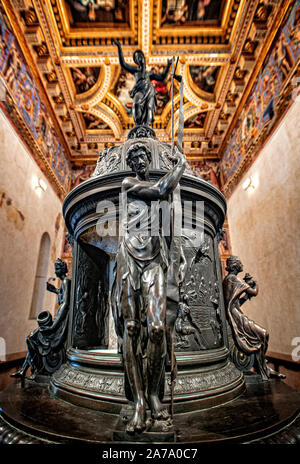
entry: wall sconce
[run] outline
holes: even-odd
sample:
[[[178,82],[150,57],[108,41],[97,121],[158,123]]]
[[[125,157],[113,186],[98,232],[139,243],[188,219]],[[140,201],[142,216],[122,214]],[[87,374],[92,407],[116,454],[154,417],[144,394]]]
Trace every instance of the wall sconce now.
[[[33,191],[34,189],[38,196],[41,196],[42,192],[44,192],[47,190],[47,186],[46,182],[42,179],[37,177],[38,176],[33,176],[32,181],[32,185]]]
[[[257,174],[253,175],[255,176],[250,176],[246,178],[242,185],[243,190],[251,192],[256,189],[259,183]]]

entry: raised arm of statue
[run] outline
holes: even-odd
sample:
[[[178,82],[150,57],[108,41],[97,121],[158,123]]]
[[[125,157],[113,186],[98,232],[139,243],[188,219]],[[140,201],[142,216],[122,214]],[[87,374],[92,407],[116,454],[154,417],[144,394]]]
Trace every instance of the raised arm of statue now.
[[[164,176],[154,185],[159,189],[160,194],[160,198],[163,199],[167,198],[170,193],[172,193],[178,184],[181,178],[186,166],[186,159],[184,154],[178,152],[179,156],[178,161],[171,171]]]
[[[123,187],[126,191],[132,195],[136,196],[142,200],[160,200],[167,199],[168,195],[172,193],[176,187],[184,171],[186,166],[186,162],[185,155],[180,153],[177,163],[174,168],[154,184],[146,181],[142,182],[141,181],[137,182],[135,178],[126,178],[123,182]]]
[[[58,293],[58,289],[53,285],[48,282],[47,281],[46,286],[47,291],[57,294]]]
[[[121,46],[120,42],[118,40],[112,39],[112,43],[113,43],[117,46],[118,50],[118,51],[120,66],[124,69],[132,74],[134,74],[137,72],[138,68],[135,66],[129,65],[129,64],[125,62],[124,57]]]
[[[259,288],[257,283],[256,282],[255,287],[252,288],[252,287],[249,288],[247,292],[249,294],[247,295],[253,296],[257,296]]]
[[[257,296],[259,289],[258,285],[251,277],[251,280],[244,278],[244,280],[249,286],[246,290],[242,297],[239,300],[239,302],[240,306],[244,304],[244,303],[252,298],[252,297]]]
[[[168,60],[168,62],[164,69],[162,73],[159,74],[155,73],[150,73],[150,80],[162,81],[166,78],[169,71],[170,67],[172,63],[172,60]]]

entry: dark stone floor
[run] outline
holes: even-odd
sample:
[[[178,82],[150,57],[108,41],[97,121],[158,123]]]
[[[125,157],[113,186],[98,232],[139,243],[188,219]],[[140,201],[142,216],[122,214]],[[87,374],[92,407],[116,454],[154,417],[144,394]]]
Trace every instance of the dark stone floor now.
[[[247,382],[245,392],[240,396],[227,404],[204,410],[174,415],[174,423],[177,443],[247,443],[251,442],[300,443],[300,393],[296,392],[279,380],[273,380],[268,382]],[[2,419],[0,425],[0,442],[16,442],[26,442],[26,433],[37,438],[28,442],[47,441],[53,443],[113,443],[116,432],[120,427],[120,420],[118,415],[105,413],[73,405],[50,397],[47,387],[26,380],[24,389],[19,382],[10,386],[0,394],[0,403]],[[143,435],[126,437],[123,432],[123,438],[131,442],[143,442]]]

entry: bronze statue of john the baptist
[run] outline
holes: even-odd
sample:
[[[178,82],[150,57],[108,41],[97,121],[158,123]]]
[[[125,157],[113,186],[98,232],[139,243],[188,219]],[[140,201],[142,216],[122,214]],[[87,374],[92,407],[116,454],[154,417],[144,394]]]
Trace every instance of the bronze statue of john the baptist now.
[[[167,200],[178,184],[186,165],[185,155],[180,152],[177,164],[157,182],[151,182],[149,178],[149,167],[151,160],[151,153],[146,145],[137,142],[128,149],[126,161],[136,176],[125,178],[122,183],[123,208],[123,233],[120,237],[112,293],[112,306],[118,335],[122,340],[122,352],[129,393],[127,397],[133,401],[134,405],[133,415],[126,428],[127,433],[141,432],[146,426],[146,410],[148,405],[151,411],[152,420],[167,421],[170,416],[167,407],[161,403],[160,389],[164,381],[165,362],[167,353],[166,332],[167,269],[169,265],[168,246],[160,230],[154,235],[152,227],[159,214],[159,205],[161,200]]]

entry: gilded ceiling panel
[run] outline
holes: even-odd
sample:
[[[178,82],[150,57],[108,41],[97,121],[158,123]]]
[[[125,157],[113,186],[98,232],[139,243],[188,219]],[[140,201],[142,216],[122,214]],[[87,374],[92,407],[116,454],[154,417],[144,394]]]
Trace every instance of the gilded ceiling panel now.
[[[221,0],[201,0],[203,1],[195,0],[162,0],[161,17],[161,27],[174,26],[178,26],[184,24],[188,26],[194,26],[213,25],[217,26],[221,24],[222,15],[225,1]]]
[[[86,131],[93,131],[97,130],[98,131],[109,131],[111,134],[112,132],[108,124],[104,122],[101,118],[97,117],[94,115],[87,112],[88,113],[83,113],[83,117],[85,125]]]
[[[161,72],[169,59],[179,57],[177,73],[183,76],[185,121],[184,148],[192,159],[220,159],[226,150],[226,145],[239,118],[249,95],[258,77],[277,32],[291,6],[300,2],[289,0],[96,0],[2,0],[2,4],[16,36],[34,80],[39,82],[38,86],[57,133],[69,159],[77,165],[95,163],[99,153],[105,146],[125,140],[129,129],[133,126],[131,90],[134,85],[133,76],[121,70],[116,47],[111,39],[120,40],[126,62],[133,65],[133,52],[138,48],[144,52],[149,71]],[[289,39],[285,35],[273,52],[273,61],[280,64],[280,74],[274,79],[271,65],[265,75],[264,88],[259,88],[260,97],[263,101],[265,118],[273,119],[267,93],[274,89],[280,93],[282,89],[280,82],[291,78],[297,61],[284,41]],[[153,81],[157,96],[157,106],[153,126],[159,139],[169,143],[171,139],[171,74],[162,82]],[[20,100],[33,122],[32,129],[34,134],[37,109],[35,96],[29,101],[25,79],[23,93],[15,95],[16,103]],[[12,66],[1,70],[8,87],[16,85],[13,68],[18,69],[17,56],[12,48],[9,52]],[[256,126],[255,119],[256,106],[252,104],[242,130],[245,137],[251,137]],[[178,127],[179,87],[175,81],[173,106],[174,110],[175,134]],[[5,53],[2,37],[2,60]],[[297,41],[297,31],[293,40]]]
[[[193,83],[195,84],[200,91],[206,92],[213,95],[216,88],[217,79],[220,70],[220,66],[213,66],[189,65],[189,69]]]
[[[205,112],[201,112],[187,119],[184,123],[184,127],[188,129],[204,129],[205,121],[206,121],[207,113]]]
[[[73,81],[75,86],[76,93],[81,94],[86,92],[90,90],[96,83],[100,73],[100,67],[75,67],[71,68],[71,72]]]
[[[120,0],[66,0],[64,2],[70,24],[74,28],[78,27],[80,28],[87,27],[91,23],[96,25],[99,27],[103,27],[119,25],[129,25],[129,2]]]

